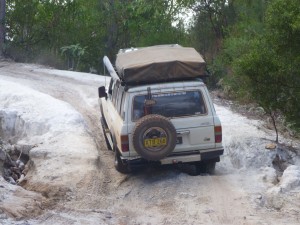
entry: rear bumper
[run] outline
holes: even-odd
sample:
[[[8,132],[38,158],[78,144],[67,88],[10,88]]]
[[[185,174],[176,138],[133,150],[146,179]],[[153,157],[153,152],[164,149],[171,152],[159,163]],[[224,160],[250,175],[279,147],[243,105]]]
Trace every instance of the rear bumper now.
[[[204,161],[215,159],[219,162],[219,158],[221,154],[222,155],[224,151],[223,149],[214,150],[216,149],[213,150],[197,151],[196,151],[180,153],[171,154],[171,155],[161,160],[160,159],[161,164],[172,164],[189,162]]]
[[[164,158],[158,161],[149,161],[139,157],[131,158],[123,157],[121,156],[122,160],[126,163],[133,165],[154,164],[169,164],[186,163],[190,162],[207,161],[212,161],[219,162],[220,160],[220,156],[224,154],[224,150],[225,149],[221,148],[219,149],[201,150],[195,151],[181,152],[177,152],[173,153],[167,157]]]

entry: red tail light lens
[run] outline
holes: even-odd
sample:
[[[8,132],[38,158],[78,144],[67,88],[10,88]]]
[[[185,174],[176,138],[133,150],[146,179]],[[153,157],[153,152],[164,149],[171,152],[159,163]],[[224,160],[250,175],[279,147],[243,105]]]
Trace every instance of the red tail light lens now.
[[[221,143],[222,141],[222,127],[220,126],[215,126],[214,130],[215,132],[215,143]]]
[[[128,152],[129,150],[129,140],[128,135],[125,135],[121,136],[121,151],[124,152]]]

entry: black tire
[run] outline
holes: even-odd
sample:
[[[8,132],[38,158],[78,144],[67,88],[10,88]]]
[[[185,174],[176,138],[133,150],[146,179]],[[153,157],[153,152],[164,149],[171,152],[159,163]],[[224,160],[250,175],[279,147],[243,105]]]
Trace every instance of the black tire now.
[[[195,165],[199,174],[204,173],[206,173],[212,175],[215,173],[215,169],[216,163],[215,161],[199,161],[201,162],[196,162]]]
[[[115,157],[114,164],[115,167],[118,172],[125,174],[127,174],[131,172],[130,168],[128,164],[123,163],[122,159],[121,159],[119,151],[116,149],[114,152]]]
[[[205,172],[206,173],[211,174],[211,175],[215,174],[215,170],[216,162],[210,161],[206,161],[208,162],[203,162],[203,169]]]
[[[154,161],[159,160],[169,155],[174,149],[176,145],[176,140],[177,136],[176,134],[176,130],[174,126],[170,121],[170,120],[163,116],[155,114],[151,114],[143,117],[137,121],[135,126],[133,130],[133,144],[134,148],[139,155],[145,159]],[[164,142],[156,146],[145,146],[145,140],[153,138],[158,138],[156,137],[160,137]]]
[[[187,175],[193,176],[197,176],[201,174],[202,173],[202,169],[199,165],[199,163],[187,163],[180,166],[181,173],[182,172],[189,174]]]
[[[191,176],[197,176],[201,174],[208,174],[212,175],[215,174],[215,170],[216,162],[212,161],[201,161],[193,163],[189,164],[186,164],[183,170],[183,172],[185,172]]]
[[[108,149],[108,150],[112,150],[112,147],[111,147],[107,137],[106,134],[105,129],[107,129],[107,125],[105,120],[102,116],[101,118],[101,124],[103,132],[104,137],[105,139],[106,145]]]

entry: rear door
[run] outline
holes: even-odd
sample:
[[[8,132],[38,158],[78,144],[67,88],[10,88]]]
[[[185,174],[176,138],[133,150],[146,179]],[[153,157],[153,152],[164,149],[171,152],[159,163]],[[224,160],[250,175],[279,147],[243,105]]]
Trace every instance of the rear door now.
[[[176,129],[177,133],[177,143],[174,152],[214,148],[215,147],[214,134],[214,123],[213,114],[206,93],[204,89],[197,89],[193,90],[159,93],[153,93],[151,97],[155,100],[156,104],[151,109],[151,114],[159,114],[164,116],[170,118]],[[144,102],[148,95],[139,95],[134,98],[133,103],[133,119],[136,120],[145,115]]]

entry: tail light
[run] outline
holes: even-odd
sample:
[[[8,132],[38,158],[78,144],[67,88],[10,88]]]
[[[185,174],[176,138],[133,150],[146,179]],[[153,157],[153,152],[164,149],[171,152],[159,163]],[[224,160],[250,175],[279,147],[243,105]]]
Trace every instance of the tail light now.
[[[215,143],[221,143],[222,141],[222,127],[220,126],[216,126],[214,127],[215,135]]]
[[[129,150],[129,140],[128,135],[122,135],[121,138],[121,151],[124,152],[128,152]]]

